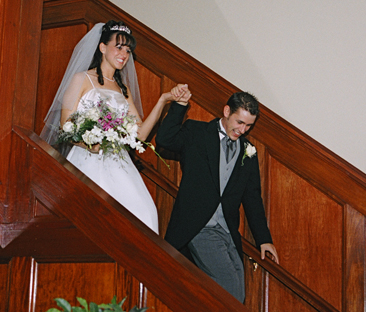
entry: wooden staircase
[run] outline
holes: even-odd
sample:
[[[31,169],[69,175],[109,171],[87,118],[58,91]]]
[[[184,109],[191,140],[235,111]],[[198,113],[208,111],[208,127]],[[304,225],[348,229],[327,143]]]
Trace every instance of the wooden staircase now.
[[[187,82],[194,94],[187,118],[208,120],[221,115],[222,107],[230,95],[238,89],[151,30],[107,1],[59,0],[48,1],[4,0],[0,4],[3,20],[0,30],[2,36],[0,73],[3,122],[0,126],[0,311],[44,311],[55,305],[51,300],[60,296],[74,303],[77,296],[99,303],[109,301],[115,294],[120,299],[128,295],[127,306],[150,306],[159,312],[172,311],[359,311],[365,310],[366,182],[365,175],[262,105],[260,118],[249,135],[251,142],[256,145],[260,161],[263,195],[270,227],[280,258],[281,267],[260,258],[243,215],[240,230],[243,235],[247,297],[245,304],[241,304],[199,270],[162,239],[165,232],[171,209],[180,182],[180,169],[176,161],[170,160],[171,170],[167,169],[153,154],[147,151],[137,160],[145,182],[158,207],[161,238],[156,235],[37,136],[43,127],[43,121],[75,45],[94,24],[112,19],[126,21],[138,42],[136,63],[145,115],[151,110],[161,93],[168,90],[177,82]],[[155,128],[150,139],[154,142]],[[260,265],[254,270],[254,261]]]

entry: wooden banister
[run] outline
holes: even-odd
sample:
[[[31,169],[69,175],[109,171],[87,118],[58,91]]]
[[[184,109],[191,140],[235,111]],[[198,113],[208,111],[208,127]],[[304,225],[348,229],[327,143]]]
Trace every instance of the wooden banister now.
[[[242,245],[243,251],[246,255],[250,257],[259,265],[284,285],[290,290],[295,293],[310,305],[318,311],[323,312],[339,312],[338,310],[305,285],[280,266],[276,264],[267,257],[264,261],[263,259],[262,261],[260,253],[255,247],[246,240],[242,238]]]
[[[173,197],[175,198],[177,194],[178,190],[178,187],[168,179],[167,178],[163,176],[150,164],[145,161],[137,155],[136,154],[137,161],[136,165],[141,173],[148,178],[155,184],[159,186],[162,189]]]

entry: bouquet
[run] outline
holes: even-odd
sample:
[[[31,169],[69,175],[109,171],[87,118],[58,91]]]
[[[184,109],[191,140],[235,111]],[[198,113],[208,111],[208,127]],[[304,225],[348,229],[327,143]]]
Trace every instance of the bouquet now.
[[[83,143],[91,149],[94,144],[99,144],[99,155],[106,157],[112,157],[116,159],[125,159],[124,153],[132,148],[141,153],[145,152],[144,144],[152,149],[157,156],[169,167],[166,163],[156,151],[154,146],[149,142],[140,141],[137,137],[138,125],[135,117],[127,115],[127,111],[111,107],[106,103],[106,99],[99,98],[97,102],[91,101],[85,101],[80,104],[84,107],[72,114],[59,131],[57,143],[69,142],[74,143]]]

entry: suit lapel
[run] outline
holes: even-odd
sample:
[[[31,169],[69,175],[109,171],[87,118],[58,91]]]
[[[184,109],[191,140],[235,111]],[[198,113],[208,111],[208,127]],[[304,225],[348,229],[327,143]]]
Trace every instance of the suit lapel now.
[[[220,194],[219,170],[220,144],[219,136],[217,128],[217,122],[219,119],[218,118],[209,122],[206,133],[206,150],[212,177],[217,190]]]

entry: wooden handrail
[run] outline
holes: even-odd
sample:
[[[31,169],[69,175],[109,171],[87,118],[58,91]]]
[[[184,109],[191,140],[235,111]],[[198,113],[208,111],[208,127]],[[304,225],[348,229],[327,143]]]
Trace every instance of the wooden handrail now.
[[[173,197],[175,198],[178,192],[178,187],[168,179],[167,178],[163,176],[150,164],[137,155],[135,155],[136,160],[135,162],[136,166],[142,174],[151,180],[151,181],[162,189]]]
[[[297,295],[318,311],[323,312],[339,312],[338,310],[326,301],[283,268],[279,265],[277,265],[267,257],[264,261],[263,259],[262,261],[260,253],[255,247],[242,237],[242,245],[243,251],[246,255],[250,257],[259,265],[268,272],[280,282]]]

